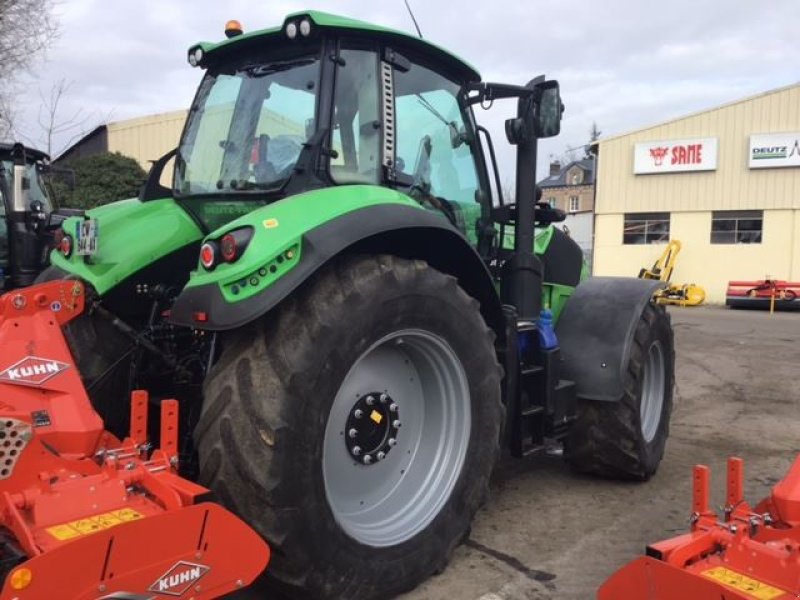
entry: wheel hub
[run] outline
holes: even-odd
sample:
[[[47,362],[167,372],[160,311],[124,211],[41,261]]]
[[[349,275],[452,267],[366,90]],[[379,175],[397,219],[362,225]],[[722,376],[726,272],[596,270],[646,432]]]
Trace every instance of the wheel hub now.
[[[398,405],[387,393],[377,392],[371,392],[358,398],[348,414],[344,439],[347,450],[354,460],[365,465],[371,465],[383,460],[396,444],[401,424]]]

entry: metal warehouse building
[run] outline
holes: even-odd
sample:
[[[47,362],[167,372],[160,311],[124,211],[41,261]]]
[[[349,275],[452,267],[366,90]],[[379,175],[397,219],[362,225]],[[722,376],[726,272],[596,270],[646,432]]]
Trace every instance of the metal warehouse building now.
[[[135,158],[146,171],[150,168],[150,161],[154,161],[177,146],[187,113],[186,109],[103,124],[87,134],[63,152],[56,160],[61,161],[88,156],[105,152],[117,152]]]
[[[597,142],[597,170],[595,208],[594,273],[598,275],[636,275],[641,267],[651,265],[660,254],[666,241],[677,238],[683,245],[672,280],[677,283],[696,283],[706,288],[708,302],[723,303],[728,280],[762,279],[766,276],[779,279],[800,280],[800,84],[795,84],[657,125]]]

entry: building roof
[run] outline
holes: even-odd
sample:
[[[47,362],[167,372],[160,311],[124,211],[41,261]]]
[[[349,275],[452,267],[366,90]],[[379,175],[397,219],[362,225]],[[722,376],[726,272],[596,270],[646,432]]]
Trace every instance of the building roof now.
[[[584,159],[573,161],[562,167],[557,175],[551,175],[539,181],[537,185],[543,189],[559,187],[566,187],[575,185],[567,182],[567,173],[575,166],[580,167],[585,172],[584,181],[577,185],[594,185],[594,160],[590,158],[584,158]]]
[[[800,81],[795,83],[783,86],[738,99],[715,106],[685,114],[671,119],[631,130],[612,136],[601,138],[592,143],[593,152],[597,152],[597,147],[601,144],[613,140],[667,125],[693,117],[746,102],[763,97],[783,92],[796,87],[800,87]]]
[[[126,130],[167,121],[176,120],[185,121],[188,110],[185,109],[178,110],[160,113],[100,124],[63,150],[56,158],[54,162],[61,161],[67,159],[74,150],[84,144],[89,140],[105,132],[113,132]]]

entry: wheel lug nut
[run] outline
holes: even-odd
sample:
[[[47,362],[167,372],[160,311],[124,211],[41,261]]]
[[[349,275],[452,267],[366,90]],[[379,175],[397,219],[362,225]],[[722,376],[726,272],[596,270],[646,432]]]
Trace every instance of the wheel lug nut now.
[[[377,454],[377,458],[379,461],[384,459],[386,455],[385,456],[385,452],[381,451],[380,450]]]
[[[372,460],[372,457],[369,455],[365,455],[363,458],[364,465],[365,464],[371,464]]]
[[[363,415],[363,411],[360,409],[356,409],[354,412],[354,414],[355,418],[360,419]]]
[[[389,407],[390,412],[397,412],[398,409],[398,405],[395,403],[391,403]]]
[[[349,437],[351,438],[355,438],[358,433],[357,429],[353,428],[351,428],[348,432]]]
[[[401,427],[401,423],[399,420],[395,419],[392,423],[392,424],[394,428],[398,428]]]
[[[359,456],[361,453],[361,448],[358,446],[354,446],[352,449],[352,454],[355,456]]]
[[[385,403],[386,402],[388,398],[387,394],[383,393],[380,396],[380,401],[381,403]]]
[[[366,400],[366,404],[370,406],[372,406],[373,405],[375,400],[373,396],[367,396]]]
[[[389,446],[394,447],[397,443],[397,442],[395,438],[389,438],[388,441]]]

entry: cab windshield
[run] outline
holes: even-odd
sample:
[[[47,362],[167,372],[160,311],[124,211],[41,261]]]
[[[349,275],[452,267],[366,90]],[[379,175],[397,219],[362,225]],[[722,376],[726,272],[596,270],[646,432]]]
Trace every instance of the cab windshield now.
[[[276,57],[274,52],[266,59],[245,59],[236,66],[210,70],[201,83],[182,138],[176,162],[174,192],[177,197],[198,196],[238,196],[243,203],[249,202],[240,196],[280,190],[292,173],[304,144],[315,131],[316,96],[319,86],[320,61],[317,55],[288,56]]]

